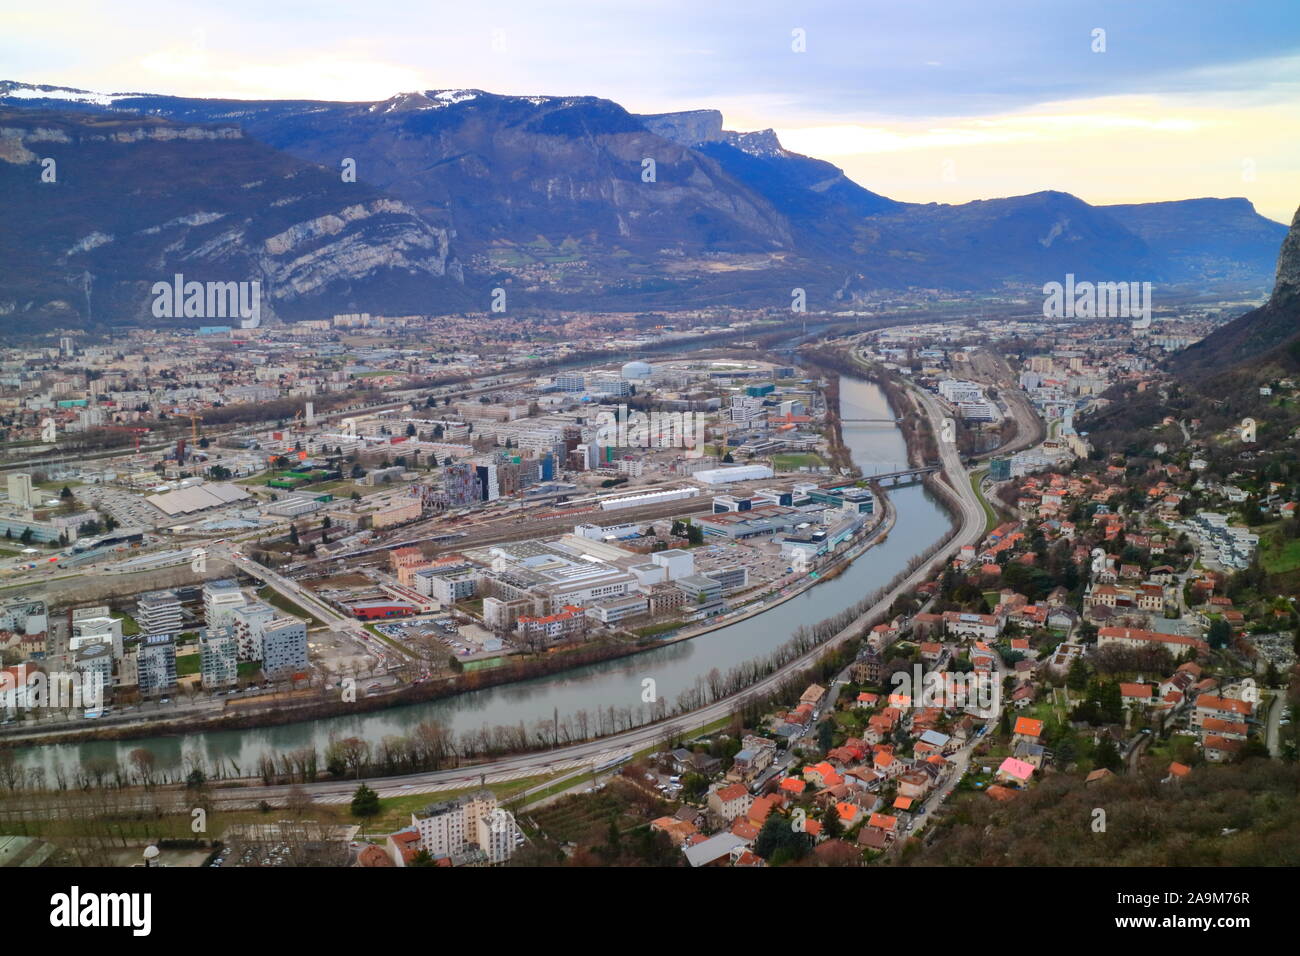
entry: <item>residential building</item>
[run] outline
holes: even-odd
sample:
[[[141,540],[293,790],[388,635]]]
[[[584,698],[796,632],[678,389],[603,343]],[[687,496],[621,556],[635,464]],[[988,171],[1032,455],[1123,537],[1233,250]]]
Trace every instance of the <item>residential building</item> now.
[[[269,621],[262,626],[261,633],[262,648],[261,657],[263,674],[269,679],[282,679],[306,671],[308,667],[307,633],[305,623],[297,618],[282,616]]]
[[[228,629],[214,631],[210,629],[200,642],[200,667],[201,683],[204,689],[211,690],[223,689],[235,686],[238,681],[238,644],[233,632]]]
[[[141,636],[136,655],[137,684],[141,694],[162,693],[170,690],[176,686],[176,663],[174,638],[172,634],[153,634]]]
[[[182,605],[176,593],[170,590],[160,590],[141,594],[137,599],[137,611],[136,620],[142,634],[149,635],[173,635],[179,632],[182,626]]]

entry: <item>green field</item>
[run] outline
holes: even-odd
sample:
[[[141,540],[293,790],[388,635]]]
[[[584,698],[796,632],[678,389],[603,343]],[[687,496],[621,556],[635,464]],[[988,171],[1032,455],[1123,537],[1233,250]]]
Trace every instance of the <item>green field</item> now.
[[[1276,531],[1264,537],[1259,554],[1261,566],[1269,573],[1285,573],[1300,568],[1300,538],[1289,538]]]
[[[785,453],[772,456],[773,466],[779,471],[795,471],[803,467],[813,468],[823,466],[825,463],[821,457],[812,453]]]

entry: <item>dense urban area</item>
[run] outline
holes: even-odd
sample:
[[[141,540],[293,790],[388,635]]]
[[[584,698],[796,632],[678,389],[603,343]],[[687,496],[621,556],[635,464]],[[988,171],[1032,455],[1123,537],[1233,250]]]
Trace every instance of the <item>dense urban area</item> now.
[[[794,314],[770,310],[385,317],[361,313],[272,325],[64,332],[0,349],[0,464],[4,471],[0,550],[0,865],[337,866],[598,865],[1253,864],[1300,856],[1294,724],[1300,551],[1300,378],[1266,363],[1206,389],[1171,370],[1169,360],[1260,300],[1187,298],[1157,309],[1154,320],[1047,319],[1033,296],[956,301],[918,292],[866,310]],[[437,707],[604,670],[628,675],[625,695],[542,717],[449,725]],[[727,627],[765,634],[782,605],[810,598],[798,627],[687,682],[662,681],[644,659],[716,640]],[[288,732],[316,720],[332,728],[289,747],[229,751],[205,734]],[[816,602],[856,569],[879,567],[879,578],[847,600]],[[914,501],[942,513],[937,539],[916,528]],[[900,442],[898,461],[861,456],[880,435]],[[849,384],[879,398],[875,412],[844,402]]]

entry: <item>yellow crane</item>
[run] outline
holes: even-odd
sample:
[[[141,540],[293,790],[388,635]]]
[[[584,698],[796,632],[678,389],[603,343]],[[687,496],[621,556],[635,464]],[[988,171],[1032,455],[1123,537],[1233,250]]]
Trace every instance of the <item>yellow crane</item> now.
[[[197,445],[199,434],[198,424],[203,420],[200,412],[196,410],[173,409],[173,414],[182,417],[186,417],[191,421],[192,431],[192,442]]]

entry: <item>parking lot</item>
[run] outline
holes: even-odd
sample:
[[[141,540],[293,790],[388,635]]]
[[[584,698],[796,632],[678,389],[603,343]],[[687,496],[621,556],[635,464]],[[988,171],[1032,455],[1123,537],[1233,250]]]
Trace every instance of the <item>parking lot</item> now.
[[[449,615],[422,617],[379,623],[374,626],[377,631],[400,644],[415,655],[425,659],[440,652],[452,657],[468,661],[514,653],[516,649],[480,627],[458,625]]]

